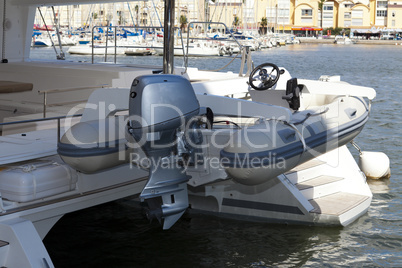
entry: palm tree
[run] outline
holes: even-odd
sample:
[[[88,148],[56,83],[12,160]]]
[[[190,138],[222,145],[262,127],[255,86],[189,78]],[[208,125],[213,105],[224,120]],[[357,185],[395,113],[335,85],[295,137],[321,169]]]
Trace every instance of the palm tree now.
[[[320,28],[322,29],[321,32],[321,37],[323,34],[323,10],[324,2],[327,0],[319,0],[318,4],[318,8],[321,12],[321,17]]]
[[[137,4],[134,9],[135,9],[136,17],[136,23],[138,27],[139,10],[139,6]]]
[[[321,12],[321,19],[320,26],[322,29],[323,25],[323,10],[324,2],[327,0],[319,0],[318,4],[318,8]]]
[[[266,30],[267,24],[267,19],[266,17],[262,17],[261,20],[260,24],[261,28],[261,32],[262,34],[266,34],[266,32],[267,28]]]
[[[183,33],[184,31],[185,27],[186,28],[188,21],[187,22],[187,17],[185,15],[181,15],[180,18],[180,28]]]
[[[262,17],[261,20],[261,26],[266,27],[267,25],[267,18],[266,17]]]
[[[233,24],[236,28],[240,23],[240,21],[238,16],[235,16],[233,22]]]

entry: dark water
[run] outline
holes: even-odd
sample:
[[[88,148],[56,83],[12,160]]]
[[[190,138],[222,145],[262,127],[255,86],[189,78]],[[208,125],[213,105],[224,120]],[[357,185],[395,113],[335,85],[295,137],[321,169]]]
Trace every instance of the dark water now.
[[[364,267],[402,267],[402,178],[401,164],[402,148],[401,144],[402,58],[402,46],[371,46],[357,45],[347,46],[303,44],[256,52],[252,56],[256,65],[267,62],[271,62],[287,68],[294,77],[317,79],[323,74],[332,75],[341,75],[341,79],[354,84],[373,87],[378,92],[373,104],[371,117],[362,133],[355,140],[363,150],[385,152],[391,159],[392,176],[389,180],[369,182],[374,195],[370,210],[354,223],[344,228],[330,228],[265,224],[235,221],[200,215],[187,215],[169,230],[163,232],[157,223],[149,223],[132,200],[121,200],[66,215],[49,233],[44,242],[56,267],[301,267]],[[189,63],[201,69],[214,69],[223,66],[231,58],[190,58]],[[137,57],[119,56],[118,62],[162,63],[161,57]],[[52,55],[52,51],[48,49],[34,49],[32,58]],[[68,60],[90,60],[90,57],[66,55]],[[238,71],[240,61],[236,59],[235,65],[225,70]],[[176,65],[181,65],[182,59],[176,59]]]

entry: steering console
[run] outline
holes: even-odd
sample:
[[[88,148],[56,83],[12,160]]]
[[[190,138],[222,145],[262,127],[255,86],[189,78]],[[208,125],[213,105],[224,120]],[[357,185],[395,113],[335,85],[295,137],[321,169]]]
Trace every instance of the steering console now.
[[[274,86],[278,81],[281,73],[282,73],[276,65],[271,63],[265,63],[256,67],[251,73],[249,77],[249,84],[253,89],[258,90],[266,90]]]

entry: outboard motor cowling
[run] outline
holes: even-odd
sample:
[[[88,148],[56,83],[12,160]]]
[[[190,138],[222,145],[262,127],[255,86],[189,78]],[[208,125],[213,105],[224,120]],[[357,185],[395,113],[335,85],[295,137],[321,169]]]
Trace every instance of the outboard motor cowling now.
[[[177,221],[188,207],[187,182],[190,178],[186,174],[184,168],[178,164],[175,155],[179,133],[191,118],[199,114],[200,107],[190,82],[181,76],[171,75],[146,75],[135,78],[130,91],[129,108],[129,119],[127,125],[127,129],[134,142],[141,147],[150,161],[149,179],[140,196],[142,201],[146,201],[149,207],[148,218],[156,218],[163,223],[163,228],[168,229]]]

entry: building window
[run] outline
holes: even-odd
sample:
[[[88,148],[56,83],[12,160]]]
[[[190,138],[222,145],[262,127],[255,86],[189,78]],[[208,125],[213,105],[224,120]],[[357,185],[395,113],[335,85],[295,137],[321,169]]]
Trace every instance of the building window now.
[[[323,7],[324,11],[332,11],[333,10],[333,6],[325,6]]]
[[[274,7],[270,8],[269,6],[266,10],[267,23],[271,23],[288,24],[289,22],[289,14],[290,12],[288,8],[279,6],[278,8]]]
[[[346,19],[350,19],[351,17],[351,12],[345,12],[344,15],[345,20]]]
[[[302,16],[312,16],[312,9],[302,9]]]
[[[395,11],[392,12],[392,17],[395,17],[396,13],[395,15]]]
[[[392,27],[395,27],[395,20],[392,20]]]
[[[313,23],[313,22],[312,18],[301,18],[301,24],[306,25],[306,24],[309,25]]]
[[[276,21],[276,8],[270,8],[268,7],[266,11],[267,22],[270,23],[275,23]]]
[[[363,19],[359,18],[357,19],[352,19],[352,25],[355,26],[362,26],[363,24]]]
[[[324,20],[322,25],[324,28],[327,27],[333,27],[333,20]]]
[[[278,23],[281,24],[288,24],[289,22],[289,18],[287,17],[282,17],[278,18]]]
[[[279,7],[278,14],[278,23],[282,24],[286,23],[287,25],[289,22],[289,9]]]
[[[281,17],[289,17],[289,9],[279,9],[278,16]]]
[[[245,17],[248,18],[253,18],[254,14],[254,12],[252,8],[248,8],[244,10]]]
[[[389,1],[378,1],[377,4],[377,8],[387,8],[387,2]]]
[[[352,10],[352,16],[356,18],[356,17],[361,18],[363,18],[363,10]]]
[[[347,8],[351,8],[355,5],[353,4],[344,4],[344,7]]]
[[[377,10],[377,17],[387,17],[387,10]]]

